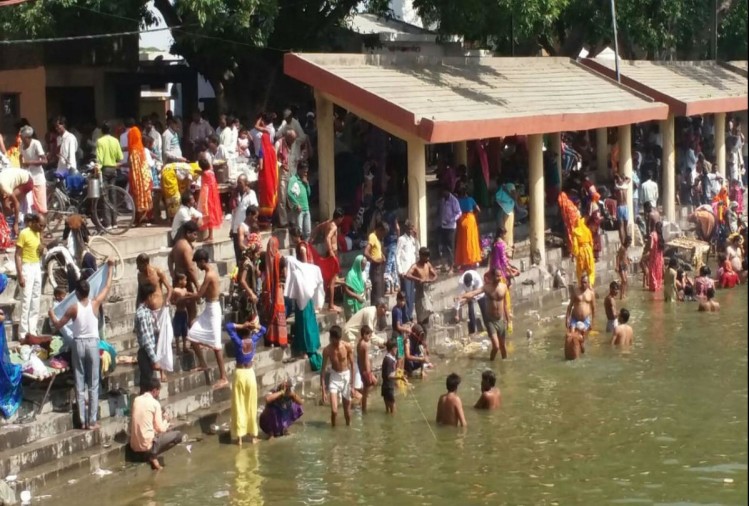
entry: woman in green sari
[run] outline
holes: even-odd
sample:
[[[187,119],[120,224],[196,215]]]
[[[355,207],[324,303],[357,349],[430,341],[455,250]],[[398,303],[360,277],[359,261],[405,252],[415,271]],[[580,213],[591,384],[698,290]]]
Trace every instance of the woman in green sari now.
[[[345,279],[344,292],[344,315],[347,321],[364,306],[365,302],[366,282],[364,278],[364,271],[367,261],[363,255],[358,255],[355,260]]]

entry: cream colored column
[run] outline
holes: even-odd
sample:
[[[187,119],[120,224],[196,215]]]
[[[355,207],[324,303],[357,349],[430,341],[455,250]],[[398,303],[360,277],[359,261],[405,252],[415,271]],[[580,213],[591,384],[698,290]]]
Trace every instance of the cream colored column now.
[[[461,141],[453,144],[453,148],[455,155],[455,166],[463,165],[467,166],[468,162],[467,145],[467,141]]]
[[[632,158],[631,135],[631,125],[624,125],[619,127],[618,131],[619,155],[619,172],[622,177],[632,178],[632,171],[633,165]],[[627,203],[629,219],[629,224],[627,233],[632,239],[634,245],[634,222],[635,218],[633,210],[633,189],[631,185],[627,195]]]
[[[334,120],[333,103],[315,91],[316,109],[317,143],[319,190],[319,201],[320,221],[331,219],[336,207],[335,203],[334,150]]]
[[[715,146],[716,160],[719,174],[725,179],[726,175],[726,151],[725,147],[726,141],[726,134],[725,130],[726,122],[726,113],[716,113],[714,117]]]
[[[663,192],[662,201],[665,220],[671,222],[675,222],[676,183],[675,164],[675,118],[673,114],[669,114],[667,119],[660,122],[660,130],[662,135],[663,143],[662,163],[663,169]]]
[[[560,183],[560,187],[562,183],[562,149],[561,132],[556,132],[549,134],[551,138],[551,144],[550,148],[552,152],[556,155],[556,166]]]
[[[530,228],[530,249],[532,254],[531,259],[533,259],[534,252],[538,254],[539,266],[546,266],[545,238],[545,198],[543,158],[543,136],[537,134],[528,136],[529,170],[529,186],[528,190],[529,194]]]
[[[425,143],[418,139],[408,140],[408,217],[412,224],[416,225],[419,241],[422,246],[427,246],[427,204],[426,181],[426,164]]]
[[[597,163],[596,174],[597,178],[595,182],[599,184],[603,181],[609,178],[608,163],[609,154],[608,137],[608,128],[598,128],[596,131],[596,165]]]

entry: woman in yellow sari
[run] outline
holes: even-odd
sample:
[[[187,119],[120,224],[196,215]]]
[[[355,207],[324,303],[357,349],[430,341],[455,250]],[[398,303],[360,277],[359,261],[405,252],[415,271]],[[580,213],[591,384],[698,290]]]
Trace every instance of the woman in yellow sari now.
[[[174,162],[165,165],[161,173],[161,189],[162,195],[167,211],[167,215],[169,219],[173,218],[177,212],[181,204],[181,195],[190,190],[192,181],[200,171],[196,163]]]
[[[128,148],[130,169],[129,174],[129,181],[130,189],[136,209],[135,223],[137,227],[144,221],[153,208],[152,189],[153,186],[151,169],[148,163],[146,153],[143,144],[140,130],[136,127],[131,127],[128,132]]]
[[[480,247],[480,243],[478,223],[476,216],[480,213],[480,208],[472,197],[468,196],[466,186],[462,184],[458,186],[457,194],[458,200],[462,214],[457,223],[455,250],[455,267],[459,268],[461,267],[476,268],[482,259],[482,252]]]
[[[583,274],[587,274],[591,287],[594,287],[595,275],[595,261],[593,245],[593,236],[584,219],[578,218],[576,225],[572,228],[572,254],[575,258],[577,279],[580,280]]]

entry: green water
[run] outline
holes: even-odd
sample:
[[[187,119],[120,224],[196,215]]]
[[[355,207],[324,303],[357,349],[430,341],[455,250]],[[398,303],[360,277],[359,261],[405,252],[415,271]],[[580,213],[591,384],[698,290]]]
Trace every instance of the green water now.
[[[603,338],[592,337],[583,359],[573,363],[562,361],[561,319],[535,329],[532,340],[525,339],[525,325],[517,324],[509,359],[490,366],[499,373],[503,404],[499,412],[479,413],[470,408],[477,396],[480,372],[490,364],[480,359],[441,363],[430,377],[416,385],[415,398],[398,398],[396,417],[387,418],[379,395],[375,395],[370,415],[355,414],[352,427],[329,428],[326,408],[308,406],[302,422],[293,427],[293,436],[242,449],[218,443],[213,435],[193,445],[191,454],[182,446],[167,454],[167,468],[157,474],[140,465],[103,479],[84,479],[53,501],[60,506],[85,504],[130,505],[356,505],[554,505],[583,504],[734,505],[747,504],[747,291],[744,287],[719,294],[721,314],[697,314],[695,303],[665,305],[645,293],[633,293],[628,302],[637,342],[629,354],[611,349]],[[467,409],[467,430],[432,426],[436,441],[419,411],[420,404],[430,422],[446,375],[455,370],[464,377],[459,392]],[[562,314],[562,305],[547,314]]]

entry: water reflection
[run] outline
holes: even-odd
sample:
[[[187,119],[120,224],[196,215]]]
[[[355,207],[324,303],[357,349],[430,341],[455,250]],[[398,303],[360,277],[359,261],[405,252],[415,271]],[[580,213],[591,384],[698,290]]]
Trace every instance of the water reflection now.
[[[234,506],[262,506],[264,502],[262,488],[263,479],[259,471],[258,455],[259,447],[256,445],[245,449],[238,449],[234,462],[235,468],[235,473],[234,486],[230,496],[231,500],[230,504]]]

